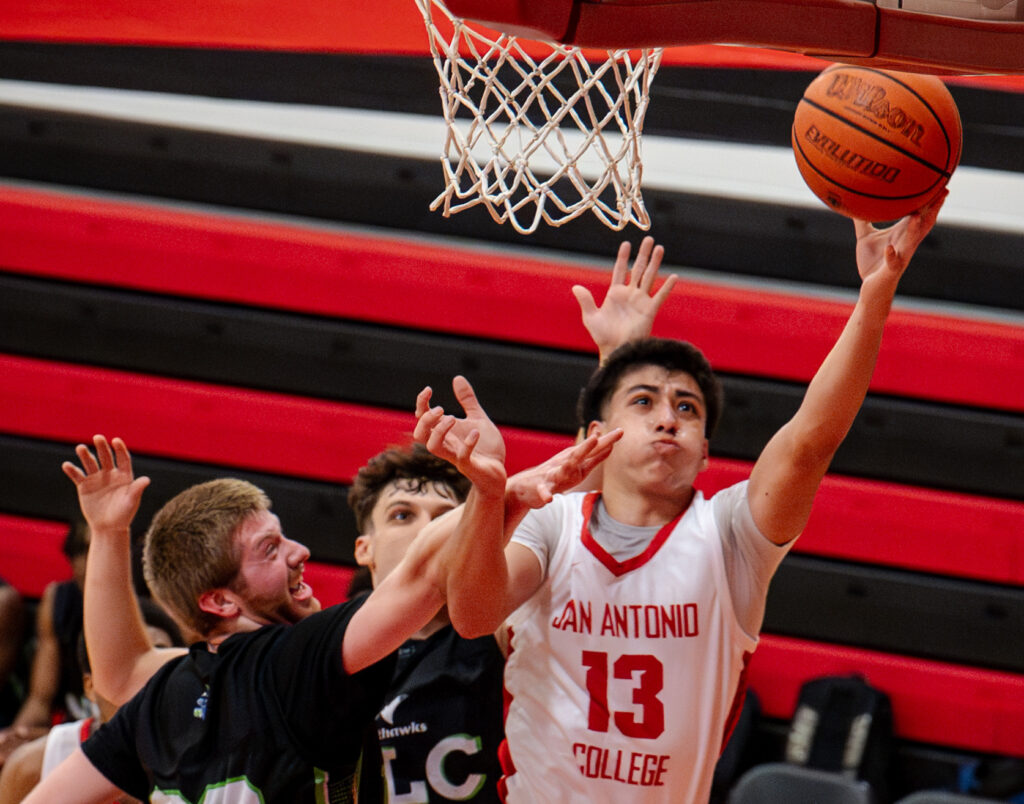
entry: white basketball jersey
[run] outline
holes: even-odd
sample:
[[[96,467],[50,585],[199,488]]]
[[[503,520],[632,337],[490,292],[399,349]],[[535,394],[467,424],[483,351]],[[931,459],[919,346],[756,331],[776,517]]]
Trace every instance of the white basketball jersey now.
[[[47,735],[40,778],[44,778],[79,746],[90,733],[93,721],[88,719],[59,724],[51,728]]]
[[[512,642],[504,680],[509,700],[506,725],[508,760],[513,767],[506,769],[507,800],[513,804],[560,802],[683,802],[693,804],[708,801],[714,768],[733,716],[738,713],[743,672],[757,641],[743,632],[734,614],[718,530],[710,503],[698,492],[681,517],[662,528],[642,554],[619,563],[594,541],[586,527],[598,494],[558,496],[543,512],[543,523],[561,528],[560,537],[550,550],[544,584],[510,619]]]

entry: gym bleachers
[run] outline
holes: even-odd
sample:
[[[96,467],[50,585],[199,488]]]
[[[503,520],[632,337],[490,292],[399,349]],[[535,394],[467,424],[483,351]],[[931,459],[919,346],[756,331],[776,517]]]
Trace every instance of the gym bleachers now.
[[[288,531],[312,548],[311,577],[325,603],[341,599],[351,573],[355,528],[345,505],[345,488],[367,457],[411,433],[414,396],[427,383],[450,406],[450,376],[465,373],[506,435],[512,468],[527,466],[571,442],[575,395],[595,362],[570,289],[577,282],[601,293],[619,236],[583,221],[524,241],[474,212],[446,220],[425,209],[440,186],[436,162],[0,103],[0,573],[31,599],[49,579],[67,575],[59,545],[76,500],[59,464],[96,431],[124,437],[151,485],[139,515],[139,529],[163,500],[193,482],[228,473],[252,479],[268,491]],[[822,487],[811,522],[772,586],[762,641],[748,674],[762,704],[767,758],[793,712],[800,683],[819,675],[858,672],[892,696],[905,790],[925,776],[947,778],[965,757],[1024,752],[1024,366],[1024,231],[941,221],[902,284],[868,400]],[[656,234],[681,278],[656,325],[656,334],[694,340],[723,375],[727,407],[701,487],[709,493],[745,476],[767,438],[788,418],[841,327],[853,298],[852,226],[826,210],[658,189],[648,196]],[[194,71],[206,70],[211,94],[310,103],[370,104],[417,112],[430,69],[419,56],[334,53],[329,66],[339,75],[386,75],[372,96],[355,77],[340,88],[281,77],[319,74],[325,54],[202,51],[24,41],[0,45],[0,78],[201,93]],[[787,57],[772,65],[684,64],[680,56],[664,73],[665,101],[716,114],[721,136],[771,146],[813,65]],[[992,80],[953,87],[965,119],[965,168],[1022,170],[1020,144],[994,116],[1019,114],[1024,85]],[[708,115],[660,119],[656,97],[649,122],[660,136],[707,137]],[[240,65],[287,65],[268,85],[227,75],[235,57]],[[980,119],[993,133],[985,148],[970,133]],[[739,132],[744,109],[759,122]]]

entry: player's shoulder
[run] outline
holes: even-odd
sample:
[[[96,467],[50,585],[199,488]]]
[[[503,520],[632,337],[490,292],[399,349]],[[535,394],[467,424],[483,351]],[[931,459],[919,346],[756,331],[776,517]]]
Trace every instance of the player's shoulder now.
[[[716,511],[731,510],[746,503],[749,480],[745,479],[734,484],[721,489],[705,497],[700,491],[695,496],[695,503],[711,507]]]
[[[570,525],[577,522],[582,515],[587,494],[583,492],[571,492],[566,494],[558,494],[546,505],[529,511],[517,529],[514,538],[515,542],[527,544],[539,541],[550,543],[558,541],[562,532]]]
[[[550,503],[537,511],[548,511],[550,515],[563,517],[582,514],[584,508],[588,501],[596,501],[599,497],[598,492],[575,491],[555,495]]]

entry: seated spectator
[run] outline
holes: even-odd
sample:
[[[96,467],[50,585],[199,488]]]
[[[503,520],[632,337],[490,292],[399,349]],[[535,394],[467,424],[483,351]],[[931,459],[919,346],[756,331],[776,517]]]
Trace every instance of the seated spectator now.
[[[29,678],[28,694],[9,728],[0,732],[0,766],[18,745],[44,734],[54,723],[83,718],[91,713],[91,705],[85,697],[81,681],[81,671],[77,664],[76,647],[82,628],[83,607],[82,593],[89,542],[89,530],[84,520],[77,520],[70,528],[62,548],[72,570],[72,578],[66,581],[50,583],[45,589],[36,613],[36,640]]]
[[[100,726],[112,717],[117,707],[98,694],[93,687],[89,660],[83,633],[79,639],[76,652],[77,661],[82,668],[82,684],[86,697],[94,704],[95,714],[87,718],[54,726],[47,734],[20,746],[11,754],[0,774],[0,804],[19,804],[38,783],[44,777]],[[155,647],[184,646],[181,636],[171,617],[152,599],[140,599],[140,605],[148,636]],[[117,800],[127,804],[138,799],[123,797]]]
[[[23,646],[24,630],[24,606],[21,596],[16,589],[0,578],[0,726],[6,726],[10,724],[18,709],[15,696],[10,688],[10,682]]]

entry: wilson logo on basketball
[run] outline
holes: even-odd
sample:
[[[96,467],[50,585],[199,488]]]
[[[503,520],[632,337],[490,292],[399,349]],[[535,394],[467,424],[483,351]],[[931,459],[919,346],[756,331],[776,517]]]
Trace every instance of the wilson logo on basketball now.
[[[862,109],[887,125],[892,130],[899,133],[915,145],[920,145],[925,128],[901,107],[889,104],[886,88],[845,72],[837,72],[832,78],[831,83],[827,90],[827,95],[849,102],[855,107]]]
[[[962,130],[958,111],[948,88],[937,76],[896,72],[834,63],[812,80],[795,108],[791,139],[798,170],[810,189],[833,210],[850,217],[873,222],[893,221],[922,208],[939,194],[960,160]]]

